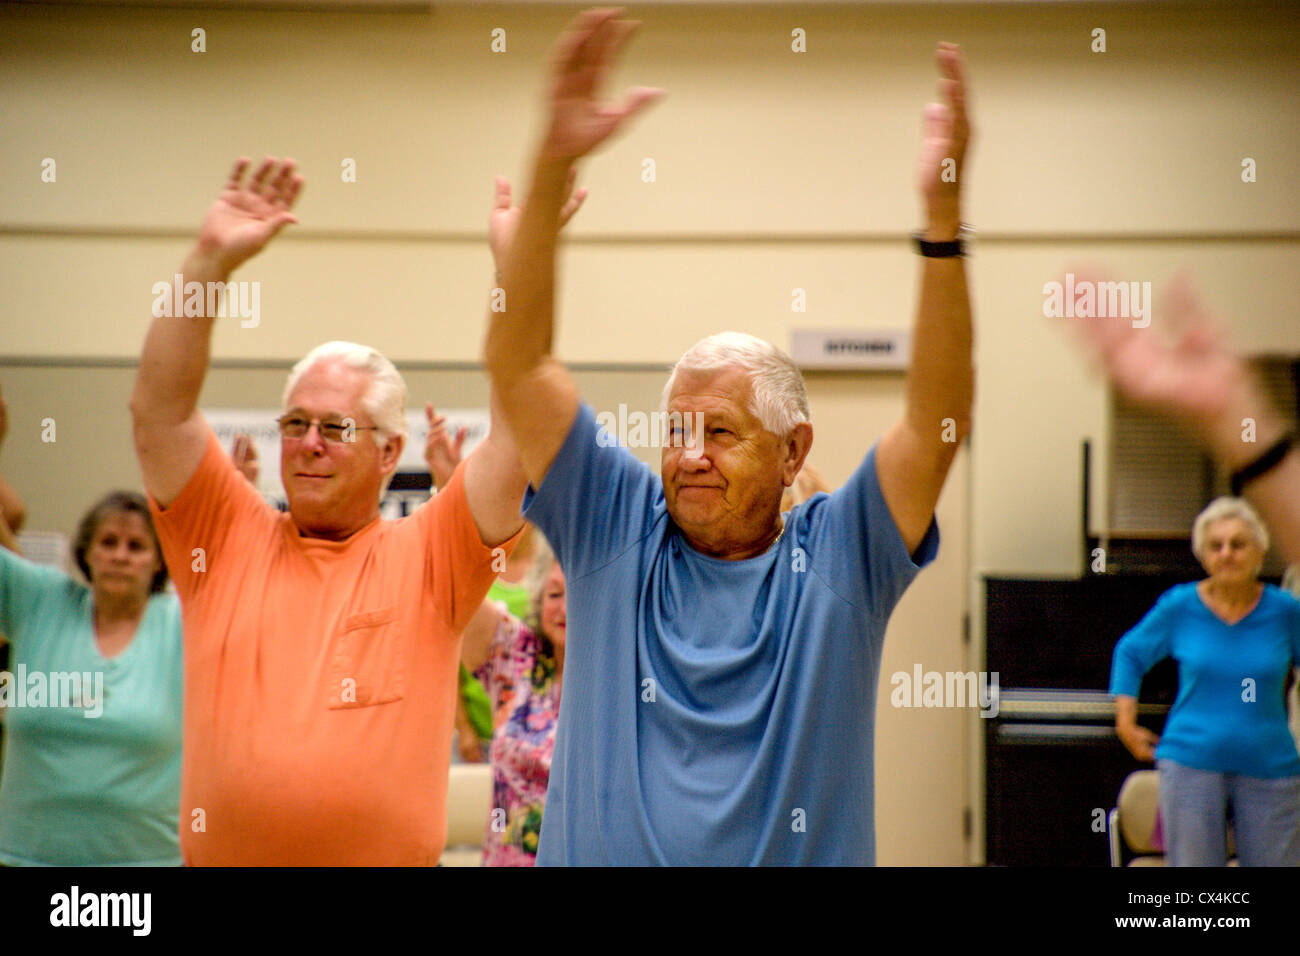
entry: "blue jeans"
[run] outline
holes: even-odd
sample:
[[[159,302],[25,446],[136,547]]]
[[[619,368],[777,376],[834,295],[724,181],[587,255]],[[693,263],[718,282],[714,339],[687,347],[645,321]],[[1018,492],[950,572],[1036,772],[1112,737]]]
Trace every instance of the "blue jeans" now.
[[[1241,866],[1300,866],[1300,776],[1264,778],[1204,771],[1160,758],[1159,800],[1166,850],[1166,860],[1169,866],[1224,866],[1227,862],[1226,825],[1230,806],[1238,859]]]

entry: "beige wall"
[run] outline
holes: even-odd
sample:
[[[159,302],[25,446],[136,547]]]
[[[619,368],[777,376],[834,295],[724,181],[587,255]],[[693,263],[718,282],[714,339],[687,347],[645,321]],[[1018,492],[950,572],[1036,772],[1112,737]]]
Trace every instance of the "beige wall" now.
[[[960,527],[941,559],[899,607],[887,651],[899,663],[979,659],[979,576],[986,573],[1076,574],[1080,439],[1105,443],[1106,395],[1041,311],[1041,286],[1078,260],[1103,261],[1118,278],[1160,282],[1187,265],[1245,349],[1297,351],[1300,251],[1296,239],[1300,26],[1263,6],[1181,4],[760,7],[642,7],[645,25],[619,73],[619,84],[664,85],[671,96],[582,171],[593,196],[570,230],[558,350],[572,362],[639,365],[606,393],[654,402],[647,366],[669,362],[702,333],[735,326],[787,345],[794,327],[907,327],[915,304],[916,264],[904,236],[919,223],[913,184],[921,106],[934,95],[932,44],[943,37],[966,48],[978,136],[968,172],[968,217],[980,231],[969,269],[976,313],[978,381],[974,442],[940,505]],[[490,264],[482,237],[494,172],[520,178],[537,121],[541,57],[571,9],[438,6],[434,13],[307,13],[3,5],[0,14],[0,360],[14,420],[2,465],[31,501],[35,526],[66,528],[94,484],[135,474],[125,434],[92,428],[52,458],[36,437],[47,408],[66,408],[75,435],[78,407],[123,410],[130,374],[95,365],[138,355],[156,281],[168,279],[235,155],[294,155],[309,180],[294,227],[238,276],[262,282],[261,325],[218,328],[213,354],[231,362],[289,360],[327,337],[363,338],[403,362],[477,362]],[[976,781],[980,756],[965,740],[973,715],[888,713],[881,709],[879,824],[882,862],[959,862],[961,793],[946,782],[955,760],[942,747],[922,770],[912,766],[931,739],[957,740],[956,761]],[[819,418],[817,456],[827,452],[836,481],[901,405],[900,378],[886,374],[811,386]],[[258,404],[233,369],[215,376],[204,402]],[[962,650],[954,627],[969,604],[976,627],[975,647]],[[27,359],[91,361],[79,370],[32,365]],[[508,53],[489,52],[489,30],[506,28]],[[807,30],[808,53],[790,53],[790,29]],[[191,28],[207,30],[207,54],[190,53]],[[1092,28],[1106,28],[1108,53],[1089,52]],[[421,389],[473,389],[429,374]],[[340,182],[342,158],[357,160],[358,183]],[[792,288],[807,289],[808,312],[790,312]],[[1241,183],[1240,161],[1257,160],[1258,183]],[[57,183],[40,182],[42,158],[57,160]],[[936,805],[909,812],[913,796],[939,792]],[[642,159],[655,159],[657,182],[640,181]],[[918,594],[940,603],[933,621],[920,612]]]

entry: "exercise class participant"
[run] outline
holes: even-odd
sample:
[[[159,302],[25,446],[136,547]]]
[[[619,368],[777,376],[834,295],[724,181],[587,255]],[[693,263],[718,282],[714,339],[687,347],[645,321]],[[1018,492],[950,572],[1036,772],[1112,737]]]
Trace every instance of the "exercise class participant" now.
[[[911,579],[938,551],[933,510],[970,415],[973,387],[970,310],[958,238],[961,170],[968,137],[959,53],[947,44],[937,51],[946,106],[930,106],[919,175],[927,212],[922,287],[903,419],[884,435],[841,489],[800,504],[782,521],[781,492],[794,482],[814,437],[801,376],[784,352],[751,336],[728,332],[697,343],[677,364],[665,390],[666,410],[703,419],[703,433],[663,448],[660,477],[621,448],[598,440],[593,410],[581,401],[570,374],[553,355],[556,228],[570,168],[660,94],[654,89],[634,89],[619,105],[599,102],[599,89],[634,26],[607,10],[580,15],[556,47],[546,122],[521,223],[500,277],[510,309],[492,315],[485,357],[531,484],[524,511],[553,544],[569,587],[565,682],[537,864],[866,864],[875,862],[873,732],[882,642],[889,614]],[[944,159],[956,160],[956,182],[940,177]]]
[[[1267,531],[1254,510],[1241,499],[1221,497],[1205,508],[1193,524],[1193,550],[1209,576],[1201,581],[1177,585],[1162,595],[1152,610],[1116,644],[1110,691],[1116,696],[1116,730],[1122,742],[1138,760],[1158,762],[1160,807],[1169,864],[1173,866],[1225,866],[1228,859],[1226,824],[1231,810],[1239,862],[1244,866],[1300,866],[1300,758],[1286,722],[1285,683],[1295,660],[1300,659],[1300,604],[1290,594],[1258,580],[1269,544]],[[1156,662],[1169,657],[1178,662],[1178,694],[1161,737],[1137,724],[1138,693],[1143,676]]]
[[[0,636],[11,645],[9,703],[5,708],[5,742],[0,783],[0,864],[72,866],[180,865],[177,829],[182,747],[182,620],[176,596],[165,591],[167,572],[145,499],[137,493],[117,490],[103,497],[80,518],[72,554],[89,587],[55,568],[38,565],[0,546]],[[28,687],[39,674],[44,690],[37,706]],[[8,522],[0,515],[0,541]]]
[[[564,574],[548,543],[534,530],[535,555],[526,583],[530,606],[521,614],[505,612],[490,597],[464,634],[462,661],[489,690],[495,731],[490,746],[493,781],[491,811],[485,825],[483,866],[531,866],[535,863],[544,812],[564,670],[567,627]]]
[[[509,439],[494,428],[436,497],[399,522],[380,520],[379,498],[398,461],[405,438],[406,385],[390,362],[371,348],[337,341],[316,348],[295,366],[284,391],[280,464],[289,512],[278,514],[240,477],[196,406],[207,367],[212,316],[154,318],[144,346],[132,401],[136,446],[162,545],[180,595],[185,625],[185,719],[180,824],[182,854],[187,864],[430,865],[438,861],[444,840],[446,788],[461,630],[477,610],[492,580],[493,548],[507,544],[520,527],[519,501],[525,482]],[[224,282],[287,223],[303,181],[291,162],[267,159],[247,178],[247,160],[238,161],[182,268],[184,282]]]

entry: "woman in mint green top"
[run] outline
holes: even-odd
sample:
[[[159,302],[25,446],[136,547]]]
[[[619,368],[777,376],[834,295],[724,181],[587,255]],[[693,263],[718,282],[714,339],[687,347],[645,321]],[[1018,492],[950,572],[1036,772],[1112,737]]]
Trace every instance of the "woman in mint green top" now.
[[[0,698],[5,728],[3,763],[0,772],[0,864],[12,865],[180,865],[178,840],[183,684],[181,612],[176,595],[161,593],[168,577],[144,498],[136,494],[116,491],[98,503],[82,520],[73,548],[77,563],[90,582],[89,588],[52,568],[37,565],[0,548],[0,635],[11,644],[8,671],[0,672]]]

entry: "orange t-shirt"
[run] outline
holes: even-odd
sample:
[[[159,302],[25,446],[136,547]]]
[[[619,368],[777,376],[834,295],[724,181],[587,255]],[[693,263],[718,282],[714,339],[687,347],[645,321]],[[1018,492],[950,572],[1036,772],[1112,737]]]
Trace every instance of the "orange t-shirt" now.
[[[444,490],[402,521],[375,520],[343,542],[301,537],[290,516],[276,511],[238,474],[213,434],[203,460],[181,493],[166,511],[149,502],[183,612],[185,669],[180,840],[183,858],[189,865],[433,865],[445,843],[446,797],[461,634],[493,582],[493,550],[482,544],[465,496],[461,467]]]

